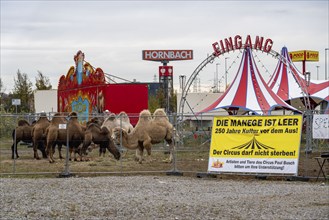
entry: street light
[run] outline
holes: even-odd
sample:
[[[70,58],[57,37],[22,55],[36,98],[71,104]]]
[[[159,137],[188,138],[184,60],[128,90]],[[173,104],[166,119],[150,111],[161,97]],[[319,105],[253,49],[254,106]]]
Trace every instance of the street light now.
[[[180,75],[179,78],[180,83],[180,87],[182,91],[182,95],[183,97],[183,92],[185,87],[186,75]]]
[[[218,71],[218,67],[220,64],[221,63],[216,63],[216,73],[215,82],[215,86],[216,92],[219,92],[219,85],[218,87],[219,83],[219,78]]]
[[[317,65],[316,67],[317,69],[317,80],[319,80],[319,67],[321,66]]]
[[[326,77],[328,76],[327,73],[328,66],[327,62],[328,62],[327,54],[328,52],[326,51],[329,51],[329,48],[325,48],[325,80],[329,79]]]
[[[225,57],[225,91],[227,87],[227,59],[229,59],[229,57]]]
[[[312,152],[312,113],[312,109],[310,103],[310,99],[309,95],[310,95],[308,90],[309,84],[310,86],[311,73],[309,72],[304,72],[305,82],[306,80],[306,86],[307,88],[305,88],[306,96],[306,110],[305,114],[306,120],[306,144],[305,153],[308,154]]]

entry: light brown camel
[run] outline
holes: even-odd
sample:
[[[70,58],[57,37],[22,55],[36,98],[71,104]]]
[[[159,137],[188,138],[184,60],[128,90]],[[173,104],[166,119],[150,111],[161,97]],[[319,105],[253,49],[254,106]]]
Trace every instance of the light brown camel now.
[[[46,114],[45,113],[41,113],[39,118],[34,125],[32,129],[32,136],[33,144],[34,158],[39,159],[40,159],[38,154],[37,149],[41,149],[41,148],[45,149],[46,147],[46,130],[49,125],[50,125],[50,121],[48,119]],[[47,158],[46,154],[42,156],[45,158]]]
[[[133,127],[128,116],[126,112],[122,111],[117,116],[113,113],[110,114],[108,118],[104,121],[101,127],[106,127],[110,132],[112,136],[112,134],[114,129],[117,128],[121,128],[125,130],[129,133],[133,130]],[[101,157],[102,154],[105,155],[106,149],[101,147],[99,149],[99,153]]]
[[[107,127],[110,132],[112,132],[114,128],[120,127],[126,130],[128,133],[132,131],[133,130],[133,126],[131,125],[130,120],[128,116],[125,112],[120,112],[117,116],[113,113],[111,113],[109,117],[103,122],[102,127]]]
[[[119,160],[121,156],[120,152],[116,147],[111,136],[111,134],[107,128],[103,127],[101,128],[98,124],[94,123],[89,123],[86,128],[84,140],[83,145],[81,150],[81,154],[86,155],[87,155],[87,150],[89,146],[90,146],[92,142],[95,144],[99,145],[100,149],[108,149],[110,153],[114,156],[115,159]]]
[[[135,127],[131,133],[129,133],[123,129],[117,128],[114,131],[113,136],[119,143],[122,139],[122,145],[128,149],[139,149],[136,152],[136,156],[139,163],[142,163],[143,158],[143,153],[144,147],[146,150],[150,159],[152,144],[157,144],[163,142],[164,140],[169,144],[170,148],[170,156],[169,161],[172,162],[172,153],[174,146],[173,137],[174,127],[169,121],[167,116],[163,109],[157,109],[152,116],[149,110],[143,110],[140,114],[138,122]]]

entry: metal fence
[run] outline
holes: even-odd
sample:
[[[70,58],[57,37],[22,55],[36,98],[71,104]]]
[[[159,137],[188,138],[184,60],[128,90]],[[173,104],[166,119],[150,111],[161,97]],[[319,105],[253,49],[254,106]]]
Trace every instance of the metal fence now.
[[[13,132],[21,118],[31,123],[39,118],[40,114],[0,114],[1,135],[0,142],[0,172],[1,176],[23,175],[54,175],[58,176],[83,175],[97,175],[118,174],[122,175],[155,173],[173,175],[193,175],[208,174],[208,162],[212,131],[212,120],[215,115],[200,115],[196,118],[195,115],[184,115],[180,117],[176,115],[168,115],[170,122],[174,125],[175,129],[174,139],[175,147],[173,151],[173,160],[169,161],[170,152],[169,145],[165,142],[153,145],[150,158],[144,150],[143,162],[139,163],[135,160],[136,156],[136,150],[131,150],[119,145],[117,146],[121,153],[121,157],[118,161],[107,151],[105,155],[101,154],[97,145],[87,156],[88,161],[79,161],[69,160],[69,149],[66,145],[61,150],[65,158],[60,159],[58,154],[60,149],[56,148],[55,153],[55,163],[50,163],[46,157],[36,161],[33,155],[32,143],[28,143],[21,141],[17,143],[18,159],[15,155],[12,160]],[[303,130],[301,139],[298,169],[298,176],[314,179],[318,177],[323,178],[318,162],[315,158],[320,156],[324,152],[329,152],[329,143],[327,139],[313,139],[310,133],[313,130],[308,126],[312,126],[309,120],[315,114],[321,113],[317,111],[304,112]],[[88,121],[92,118],[104,119],[104,115],[88,115]],[[54,118],[54,113],[48,113],[48,119]],[[231,173],[230,175],[251,175],[243,173]],[[285,176],[283,175],[273,175],[264,173],[260,175],[271,176]],[[324,165],[324,172],[328,173],[328,167]],[[128,117],[138,117],[137,113]]]

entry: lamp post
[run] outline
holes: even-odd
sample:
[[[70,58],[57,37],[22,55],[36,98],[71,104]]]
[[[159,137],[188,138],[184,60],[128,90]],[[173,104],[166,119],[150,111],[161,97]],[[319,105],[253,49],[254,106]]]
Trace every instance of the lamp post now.
[[[219,88],[220,90],[219,85],[219,80],[218,71],[218,67],[220,64],[221,63],[216,63],[216,73],[215,82],[215,86],[216,92],[219,92]]]
[[[182,92],[182,96],[183,95],[185,84],[186,79],[186,75],[180,75],[179,77],[180,83],[180,87]]]
[[[310,104],[309,93],[308,88],[310,84],[311,73],[309,72],[305,72],[304,74],[307,88],[305,88],[306,96],[306,118],[306,144],[305,153],[308,154],[312,152],[312,109]]]
[[[229,57],[225,57],[225,91],[227,87],[227,59],[229,59]]]
[[[316,67],[317,69],[317,80],[319,80],[319,67],[321,66],[317,65]]]
[[[328,60],[327,54],[329,50],[329,48],[325,48],[325,80],[329,79],[326,77],[328,77],[327,73],[328,69],[328,62],[327,64]]]

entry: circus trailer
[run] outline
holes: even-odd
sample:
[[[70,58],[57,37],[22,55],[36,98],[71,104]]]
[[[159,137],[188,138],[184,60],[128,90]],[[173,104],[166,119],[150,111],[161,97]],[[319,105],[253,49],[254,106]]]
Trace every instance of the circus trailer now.
[[[145,83],[106,83],[106,75],[101,68],[93,68],[89,63],[84,61],[84,54],[80,51],[78,51],[74,58],[76,66],[71,66],[66,76],[62,75],[60,78],[58,86],[58,112],[70,112],[74,111],[78,113],[80,123],[84,124],[92,117],[100,115],[106,110],[108,110],[113,113],[117,114],[123,111],[129,115],[131,123],[134,125],[138,122],[138,114],[143,110],[148,108],[148,85]]]

